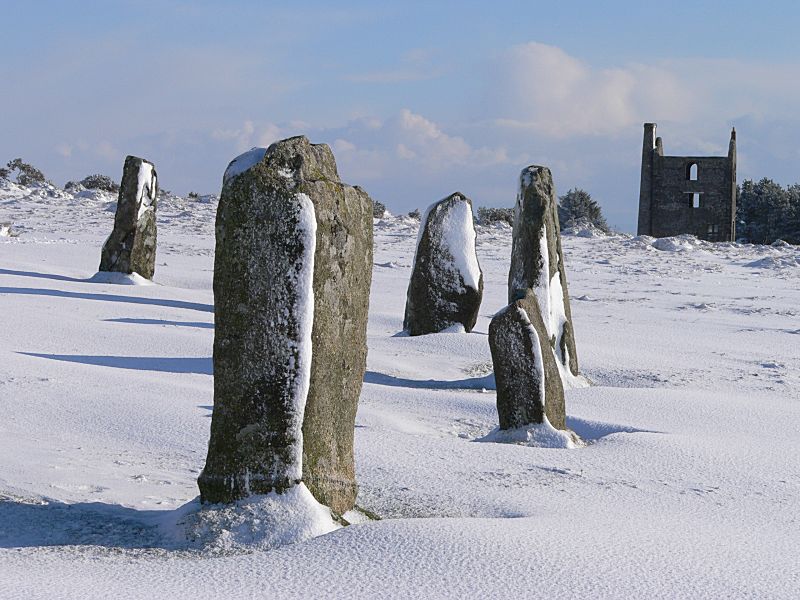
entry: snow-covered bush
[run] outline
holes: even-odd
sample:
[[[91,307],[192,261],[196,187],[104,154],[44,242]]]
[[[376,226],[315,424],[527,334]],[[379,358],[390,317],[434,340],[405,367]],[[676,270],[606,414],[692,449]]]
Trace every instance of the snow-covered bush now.
[[[559,223],[562,230],[568,228],[584,225],[588,223],[606,233],[611,232],[602,212],[601,208],[597,202],[591,198],[590,194],[581,188],[573,188],[564,195],[559,197],[558,208]]]
[[[376,200],[373,200],[373,217],[378,219],[383,218],[386,212],[386,206],[382,203]]]
[[[494,207],[479,207],[477,210],[477,215],[478,223],[482,225],[489,225],[501,222],[505,222],[512,226],[513,226],[514,216],[514,207],[508,207],[498,208]]]
[[[44,174],[37,168],[30,164],[23,162],[21,158],[15,158],[7,163],[8,171],[7,178],[12,172],[16,172],[16,182],[21,185],[26,186],[44,184],[46,180]]]
[[[80,183],[85,189],[95,189],[115,193],[119,193],[119,185],[108,176],[99,174],[95,174],[85,177]]]

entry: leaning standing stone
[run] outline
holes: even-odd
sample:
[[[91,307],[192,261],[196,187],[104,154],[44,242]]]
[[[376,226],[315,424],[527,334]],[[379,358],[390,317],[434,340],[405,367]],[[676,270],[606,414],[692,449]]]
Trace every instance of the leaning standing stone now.
[[[555,429],[566,429],[564,393],[560,373],[548,340],[548,332],[542,320],[535,295],[530,291],[526,297],[513,302],[494,316],[489,327],[489,341],[496,383],[499,422],[501,430],[516,429],[527,425],[543,423],[545,415]]]
[[[148,279],[152,279],[155,268],[156,240],[156,209],[158,188],[156,172],[153,163],[139,157],[127,156],[124,165],[113,229],[102,249],[99,271],[111,271],[125,273],[136,273]]]
[[[366,329],[372,261],[372,203],[365,191],[340,182],[331,150],[325,145],[313,145],[303,136],[276,142],[268,149],[254,149],[234,160],[226,171],[217,219],[217,255],[215,265],[215,404],[207,465],[199,481],[203,502],[227,502],[252,494],[281,489],[303,480],[317,500],[341,514],[353,507],[357,493],[353,454],[353,436],[356,410],[366,364]],[[311,272],[303,270],[304,307],[313,306],[305,321],[309,340],[299,343],[298,328],[286,329],[299,314],[292,307],[300,292],[289,265],[300,258]],[[313,216],[313,243],[283,222],[303,203]],[[296,386],[300,367],[308,369],[307,386]],[[286,354],[286,347],[305,347],[303,355]]]
[[[429,207],[422,219],[412,274],[407,293],[404,327],[412,336],[439,332],[454,325],[460,324],[470,333],[476,322],[483,292],[483,277],[477,258],[475,244],[476,236],[474,226],[471,200],[459,193],[454,193]]]
[[[508,299],[510,303],[525,297],[530,289],[535,293],[547,333],[547,338],[563,368],[574,376],[579,373],[566,276],[564,266],[555,189],[550,171],[547,167],[530,166],[522,170],[520,177],[520,186],[516,204],[512,240],[512,252],[508,286]]]

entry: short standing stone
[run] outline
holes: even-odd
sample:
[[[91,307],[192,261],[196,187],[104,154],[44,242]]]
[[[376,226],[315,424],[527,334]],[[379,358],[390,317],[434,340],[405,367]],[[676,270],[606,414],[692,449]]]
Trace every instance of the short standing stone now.
[[[489,343],[492,357],[497,393],[497,406],[500,429],[514,429],[543,422],[544,415],[556,429],[566,429],[564,391],[556,359],[550,347],[547,331],[541,317],[536,296],[530,291],[526,297],[513,302],[494,316],[489,327]]]
[[[155,269],[156,241],[156,210],[158,189],[156,172],[153,163],[138,157],[127,156],[124,165],[113,229],[102,249],[99,271],[111,271],[125,273],[136,273],[151,280]]]
[[[535,293],[547,332],[547,338],[564,370],[576,376],[579,372],[566,276],[563,257],[555,189],[550,170],[541,166],[529,166],[521,171],[519,192],[517,198],[512,238],[512,252],[508,286],[508,301],[512,302],[526,296],[530,289]]]
[[[483,277],[477,258],[475,246],[475,234],[471,200],[459,193],[454,193],[429,207],[422,219],[413,269],[407,293],[407,301],[405,309],[404,327],[412,336],[439,332],[454,325],[461,324],[467,332],[471,331],[476,322],[483,292]]]
[[[250,450],[241,444],[242,432],[257,426],[278,435],[299,417],[302,424],[302,452],[299,475],[317,500],[341,514],[353,507],[357,493],[353,452],[355,416],[366,364],[366,329],[372,266],[372,201],[362,189],[341,183],[330,147],[312,144],[302,136],[277,142],[268,149],[254,149],[234,160],[226,172],[217,220],[217,260],[215,267],[216,336],[215,343],[215,407],[207,465],[199,483],[204,501],[227,501],[246,495],[246,489],[235,495],[223,492],[215,499],[203,489],[210,489],[211,474],[242,470],[238,465],[253,461],[261,473],[269,473],[272,463],[284,461],[277,445],[267,445],[251,461]],[[275,218],[266,205],[293,205],[300,198],[311,203],[316,229],[311,289],[313,302],[309,382],[302,414],[275,420],[270,415],[282,410],[286,381],[280,380],[280,363],[274,366],[271,352],[280,351],[281,345],[251,357],[248,349],[274,336],[272,321],[283,312],[278,303],[266,308],[264,301],[250,294],[254,281],[265,286],[264,295],[283,289],[285,262],[277,264],[268,256],[283,256],[283,247],[291,242],[290,232],[275,230],[270,221]],[[219,361],[247,361],[253,373],[262,377],[251,388],[232,393],[220,381]],[[234,308],[232,343],[223,346],[220,308],[222,301]],[[231,273],[220,253],[228,243],[247,266],[247,274]],[[270,322],[255,332],[248,323],[247,312],[267,315]],[[287,477],[273,483],[275,490],[287,485]],[[236,341],[253,335],[255,343]],[[262,408],[254,412],[256,397]],[[261,248],[256,255],[248,244]],[[241,405],[234,417],[228,412]],[[250,493],[256,493],[250,477]],[[223,454],[221,462],[212,454]],[[218,415],[221,426],[214,429]]]

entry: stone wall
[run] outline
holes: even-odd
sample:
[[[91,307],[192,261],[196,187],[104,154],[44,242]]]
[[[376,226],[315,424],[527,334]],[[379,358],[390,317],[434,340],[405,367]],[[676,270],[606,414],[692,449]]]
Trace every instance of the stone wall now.
[[[690,234],[709,241],[735,241],[736,183],[736,146],[735,130],[731,136],[728,156],[720,157],[698,156],[664,156],[661,138],[654,139],[655,124],[645,123],[641,178],[638,234],[662,237],[684,234]]]

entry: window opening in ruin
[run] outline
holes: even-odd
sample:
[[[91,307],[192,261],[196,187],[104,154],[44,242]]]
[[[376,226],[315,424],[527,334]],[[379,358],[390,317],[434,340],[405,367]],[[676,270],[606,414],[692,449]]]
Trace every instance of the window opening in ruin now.
[[[700,208],[700,193],[691,193],[691,204],[693,208]]]
[[[698,164],[693,162],[688,164],[687,169],[687,180],[696,181],[698,180]]]

